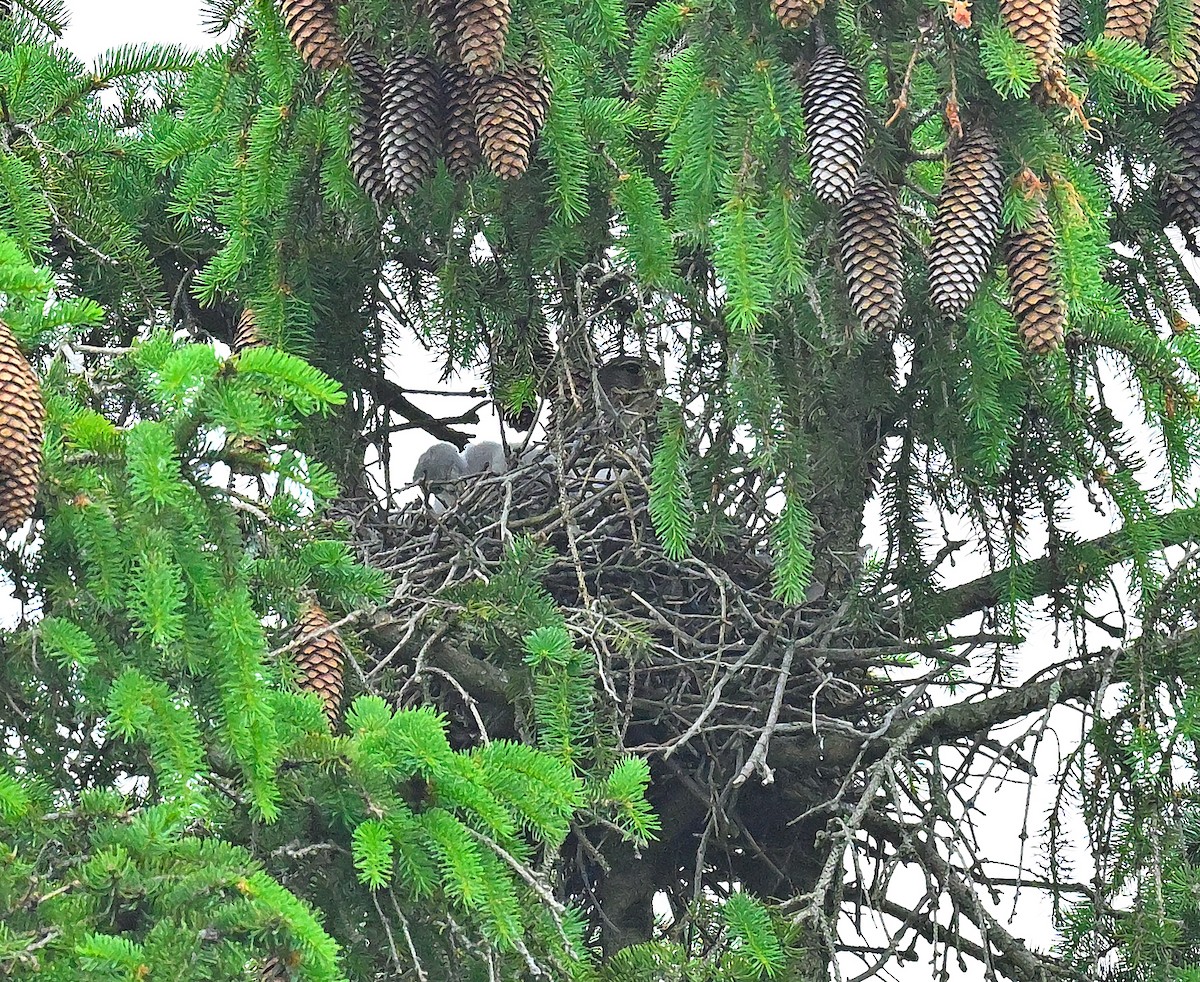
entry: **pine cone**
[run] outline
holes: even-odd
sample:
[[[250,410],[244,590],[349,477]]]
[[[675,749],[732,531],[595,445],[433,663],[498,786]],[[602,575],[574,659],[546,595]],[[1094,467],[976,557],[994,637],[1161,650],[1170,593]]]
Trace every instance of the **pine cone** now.
[[[280,955],[275,955],[262,962],[259,973],[259,982],[290,982],[293,977],[288,967],[288,959]]]
[[[1200,99],[1194,96],[1191,101],[1175,108],[1168,117],[1164,133],[1166,140],[1178,156],[1179,163],[1165,178],[1162,192],[1165,216],[1168,223],[1174,223],[1185,233],[1200,230]]]
[[[304,61],[315,71],[333,70],[341,66],[346,59],[346,48],[338,30],[336,10],[333,0],[280,0],[281,11],[290,39]]]
[[[848,198],[856,182],[865,152],[865,107],[859,77],[836,49],[826,46],[819,51],[805,81],[802,100],[811,161],[814,192],[819,199],[829,204],[840,204]]]
[[[367,196],[382,210],[390,204],[390,190],[382,159],[380,143],[380,123],[384,86],[384,71],[377,58],[370,52],[360,48],[351,52],[349,59],[353,75],[356,102],[349,132],[349,166],[357,182]]]
[[[16,338],[6,324],[0,319],[0,531],[14,532],[33,516],[40,479],[45,413],[38,379],[26,359]]]
[[[1104,35],[1109,38],[1124,39],[1140,45],[1146,42],[1157,5],[1158,0],[1108,0],[1105,20]]]
[[[866,329],[878,335],[898,326],[903,304],[903,274],[900,247],[901,232],[897,204],[889,188],[874,180],[862,180],[841,212],[841,259],[852,307]]]
[[[255,312],[251,307],[245,307],[236,326],[232,341],[232,354],[237,354],[247,349],[267,346],[268,342],[264,339],[260,333]]]
[[[963,141],[949,162],[933,228],[929,263],[931,298],[936,308],[947,318],[959,317],[972,301],[990,264],[997,239],[1001,212],[1003,173],[996,141],[984,127],[976,126]]]
[[[1061,39],[1059,0],[1001,0],[1000,7],[1004,23],[1014,38],[1029,50],[1038,68],[1043,96],[1060,105],[1073,105],[1073,98],[1067,82]]]
[[[386,69],[381,114],[380,146],[383,166],[390,190],[399,199],[408,198],[434,173],[441,145],[442,95],[438,70],[428,58],[420,55],[398,55]]]
[[[552,91],[551,84],[540,65],[526,62],[520,66],[515,74],[524,82],[528,95],[528,107],[536,131],[540,131],[548,116]]]
[[[1023,229],[1012,231],[1007,238],[1004,251],[1009,277],[1009,290],[1018,327],[1028,349],[1035,354],[1046,354],[1056,349],[1062,343],[1065,318],[1065,305],[1062,295],[1054,255],[1056,236],[1042,200],[1030,224]]]
[[[817,15],[825,4],[825,0],[771,0],[771,8],[772,12],[782,27],[786,30],[798,30],[807,26]]]
[[[266,469],[266,457],[269,451],[267,444],[259,438],[243,434],[239,434],[230,439],[226,447],[226,459],[235,470],[246,470],[262,474]],[[268,346],[268,342],[261,335],[253,308],[245,307],[236,326],[232,341],[232,354],[235,356],[249,349]]]
[[[511,14],[510,0],[461,0],[458,9],[458,47],[463,65],[471,74],[479,76],[490,76],[498,71],[504,53]]]
[[[528,166],[531,150],[539,130],[536,115],[540,105],[519,73],[509,71],[481,81],[476,88],[476,129],[484,158],[492,172],[505,181],[524,175]]]
[[[458,0],[420,0],[419,9],[428,19],[436,53],[439,59],[447,65],[459,66],[463,63],[458,36]]]
[[[446,126],[444,136],[446,162],[451,175],[457,180],[465,182],[471,178],[480,163],[480,147],[476,127],[476,115],[473,93],[476,83],[462,68],[447,65],[443,70],[443,88],[446,98]]]
[[[340,713],[344,687],[344,672],[347,653],[342,640],[336,630],[330,630],[331,623],[327,615],[317,603],[311,602],[302,610],[297,627],[297,637],[303,641],[296,650],[295,659],[299,688],[305,692],[316,693],[324,703],[326,714],[332,726],[336,724]]]
[[[1087,39],[1087,30],[1084,9],[1080,0],[1061,0],[1059,14],[1061,43],[1066,46],[1072,46],[1084,43]]]

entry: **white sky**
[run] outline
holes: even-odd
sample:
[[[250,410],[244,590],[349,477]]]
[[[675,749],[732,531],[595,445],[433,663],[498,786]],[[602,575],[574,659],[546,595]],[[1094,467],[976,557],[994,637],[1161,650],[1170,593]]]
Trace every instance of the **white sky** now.
[[[202,30],[201,0],[71,0],[68,4],[71,14],[70,24],[64,41],[78,54],[86,60],[107,49],[121,44],[138,43],[176,43],[191,47],[202,47],[208,43],[208,38]]]

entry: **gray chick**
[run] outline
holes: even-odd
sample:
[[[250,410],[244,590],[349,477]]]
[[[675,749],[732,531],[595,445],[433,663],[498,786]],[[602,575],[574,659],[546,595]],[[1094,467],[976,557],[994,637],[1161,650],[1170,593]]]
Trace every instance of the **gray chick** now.
[[[489,474],[497,475],[507,473],[508,466],[503,447],[495,441],[479,441],[468,446],[462,453],[462,458],[467,474]]]
[[[468,473],[462,456],[454,445],[444,441],[439,441],[426,449],[418,459],[413,476],[413,481],[421,486],[426,504],[431,505],[436,513],[452,507],[457,498],[457,491],[452,485]],[[434,494],[434,503],[430,501],[430,494]]]

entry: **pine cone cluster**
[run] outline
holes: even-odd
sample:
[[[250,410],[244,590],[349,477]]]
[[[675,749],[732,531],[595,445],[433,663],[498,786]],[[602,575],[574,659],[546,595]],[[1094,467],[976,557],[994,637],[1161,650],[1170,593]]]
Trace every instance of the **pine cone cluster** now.
[[[435,172],[438,159],[443,156],[452,175],[459,180],[468,180],[482,159],[498,177],[507,180],[524,175],[549,109],[551,88],[540,67],[520,63],[490,76],[478,77],[462,66],[438,63],[420,54],[399,54],[381,74],[372,55],[357,52],[352,59],[359,99],[350,142],[350,166],[363,190],[379,205],[411,196]]]
[[[346,46],[338,30],[336,8],[333,0],[280,0],[280,10],[290,39],[304,61],[314,70],[323,71],[335,69],[341,66],[346,58]]]
[[[772,12],[782,27],[787,30],[799,30],[808,25],[817,15],[825,4],[825,0],[771,0],[771,8]]]
[[[1047,216],[1044,199],[1039,202],[1033,218],[1025,228],[1011,231],[1005,242],[1004,257],[1009,277],[1009,289],[1014,315],[1026,347],[1035,354],[1046,354],[1056,349],[1062,343],[1065,320],[1065,303],[1062,295],[1054,254],[1056,238],[1054,227]]]
[[[10,328],[0,319],[0,531],[13,533],[32,517],[40,481],[45,414],[38,378],[31,368]]]
[[[1003,172],[996,141],[984,127],[978,125],[962,141],[949,163],[933,226],[929,270],[931,298],[936,308],[947,318],[959,317],[971,303],[991,262],[999,231],[1003,185]]]
[[[302,691],[314,693],[320,697],[331,725],[335,725],[340,715],[344,686],[344,675],[347,653],[343,642],[324,611],[316,602],[310,602],[302,610],[297,626],[297,637],[300,642],[295,654],[295,664],[298,684]]]
[[[1000,7],[1005,25],[1014,38],[1030,52],[1038,69],[1041,82],[1038,97],[1062,105],[1074,105],[1074,100],[1067,81],[1062,44],[1062,32],[1059,0],[1001,0]]]
[[[860,78],[836,48],[825,46],[818,53],[806,77],[802,95],[802,101],[811,161],[813,189],[818,199],[831,204],[840,204],[848,199],[856,184],[865,153],[866,133],[866,111]]]
[[[1165,130],[1166,140],[1178,156],[1178,164],[1164,179],[1162,192],[1165,217],[1169,223],[1174,223],[1185,233],[1200,231],[1200,96],[1194,96],[1189,102],[1175,108],[1168,118]]]
[[[1110,38],[1127,40],[1139,45],[1145,45],[1159,0],[1107,0],[1104,35]]]
[[[863,179],[841,212],[841,260],[852,307],[865,329],[879,335],[898,326],[903,305],[903,273],[900,245],[901,230],[897,203],[890,190],[875,180]]]

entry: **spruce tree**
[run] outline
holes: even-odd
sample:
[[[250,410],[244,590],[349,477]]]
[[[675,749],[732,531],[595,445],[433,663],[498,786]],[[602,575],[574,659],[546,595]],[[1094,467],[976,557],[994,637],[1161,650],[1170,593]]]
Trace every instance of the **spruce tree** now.
[[[0,972],[17,978],[718,980],[872,978],[913,960],[1024,982],[1060,977],[1184,978],[1197,974],[1194,841],[1185,779],[1196,758],[1200,407],[1197,14],[1193,0],[1061,3],[921,0],[693,4],[209,0],[209,15],[227,39],[196,55],[174,46],[124,46],[86,66],[61,46],[62,0],[0,2],[0,556],[13,601],[0,660]],[[462,447],[477,417],[439,418],[422,399],[440,380],[398,376],[393,350],[417,342],[434,350],[448,377],[481,377],[514,442],[507,471],[464,482],[442,514],[399,495],[408,479],[390,441],[404,427]],[[1015,857],[975,831],[989,793],[1050,783],[1052,803],[1014,822]],[[1007,921],[1014,891],[1046,898],[1059,943],[1039,948]],[[1021,649],[1052,624],[1058,652]]]

